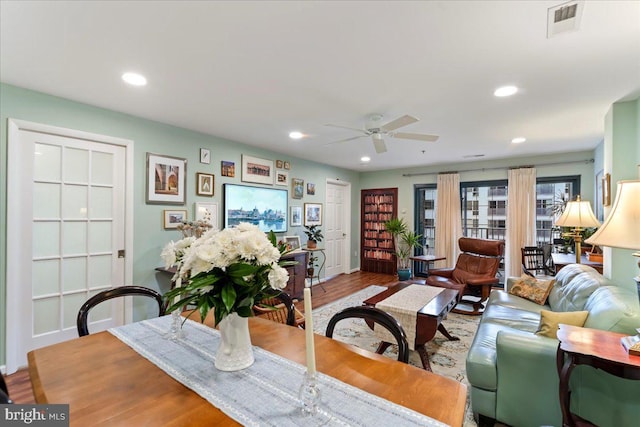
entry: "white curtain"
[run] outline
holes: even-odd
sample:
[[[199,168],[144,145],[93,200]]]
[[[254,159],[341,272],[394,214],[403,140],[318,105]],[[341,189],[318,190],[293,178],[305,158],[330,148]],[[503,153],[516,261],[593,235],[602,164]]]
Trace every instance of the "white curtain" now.
[[[506,225],[505,272],[506,277],[522,275],[521,250],[522,246],[536,246],[536,168],[509,169],[508,180],[508,196]]]
[[[446,256],[446,261],[440,261],[436,266],[443,267],[453,266],[456,262],[459,251],[458,244],[458,239],[462,237],[461,214],[460,189],[460,181],[459,174],[455,173],[449,174],[439,174],[437,178],[437,190],[435,236],[435,256]]]

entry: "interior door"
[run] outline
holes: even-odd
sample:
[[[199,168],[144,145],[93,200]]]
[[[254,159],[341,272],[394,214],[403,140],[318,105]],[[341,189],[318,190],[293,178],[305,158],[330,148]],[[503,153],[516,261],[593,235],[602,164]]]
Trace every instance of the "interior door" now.
[[[327,259],[325,269],[325,278],[331,277],[348,272],[349,264],[348,241],[349,231],[348,229],[349,219],[347,215],[350,198],[350,185],[347,183],[327,181],[326,190],[326,207],[324,232],[325,236],[325,251]]]
[[[121,286],[126,282],[124,253],[118,256],[119,250],[125,250],[126,147],[119,145],[58,134],[28,130],[14,126],[9,139],[8,211],[8,247],[13,248],[8,254],[7,289],[7,369],[9,373],[26,364],[26,353],[31,350],[77,337],[76,318],[80,306],[92,295],[107,288]],[[124,323],[124,313],[121,298],[97,307],[91,318],[94,331]]]

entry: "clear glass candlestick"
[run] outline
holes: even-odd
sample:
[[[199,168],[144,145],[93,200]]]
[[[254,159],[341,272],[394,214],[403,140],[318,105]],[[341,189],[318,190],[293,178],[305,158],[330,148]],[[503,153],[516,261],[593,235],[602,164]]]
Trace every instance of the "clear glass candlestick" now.
[[[303,382],[300,388],[299,396],[302,402],[302,412],[304,416],[315,416],[318,412],[318,406],[320,399],[320,390],[318,387],[316,374],[310,374],[307,370],[304,375]]]
[[[172,320],[171,325],[169,331],[165,334],[165,338],[172,340],[179,340],[185,337],[187,333],[182,329],[183,321],[180,310],[178,309],[171,312]]]

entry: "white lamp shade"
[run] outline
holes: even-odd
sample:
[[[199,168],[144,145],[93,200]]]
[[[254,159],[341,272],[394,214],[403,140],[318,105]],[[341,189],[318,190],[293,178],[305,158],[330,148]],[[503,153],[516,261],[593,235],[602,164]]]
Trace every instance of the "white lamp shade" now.
[[[613,207],[609,215],[601,228],[584,242],[596,245],[628,249],[640,249],[640,180],[634,181],[618,181],[617,192]]]
[[[595,216],[588,201],[583,201],[579,200],[568,202],[561,216],[556,220],[555,225],[565,227],[582,227],[580,228],[596,227],[600,226],[600,223]]]

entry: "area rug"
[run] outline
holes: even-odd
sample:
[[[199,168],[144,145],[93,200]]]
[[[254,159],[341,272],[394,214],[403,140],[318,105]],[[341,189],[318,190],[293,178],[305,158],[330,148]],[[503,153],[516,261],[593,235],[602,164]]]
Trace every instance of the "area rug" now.
[[[439,375],[445,376],[464,383],[469,387],[466,376],[465,359],[478,325],[479,316],[468,316],[451,313],[443,323],[451,335],[459,337],[461,341],[448,341],[443,335],[438,332],[433,340],[426,345],[433,372]],[[384,286],[372,285],[353,294],[313,310],[313,318],[314,332],[324,336],[327,325],[332,315],[347,307],[360,306],[364,300],[385,290]],[[334,338],[339,340],[373,352],[377,347],[379,342],[370,329],[362,319],[347,319],[338,323],[334,331]],[[476,426],[469,403],[469,397],[467,397],[467,406],[465,414],[464,427],[470,427]],[[417,367],[422,368],[420,357],[416,351],[410,351],[409,363]],[[393,345],[383,354],[393,359],[397,359],[397,346]]]

